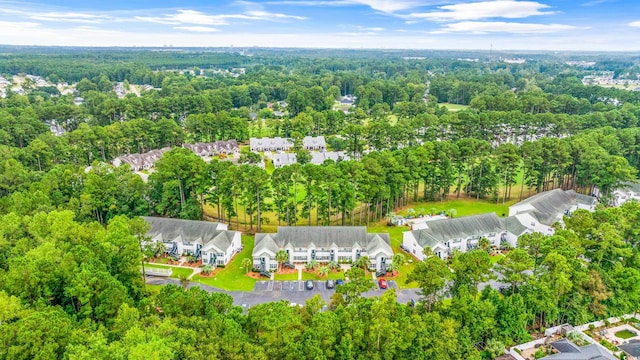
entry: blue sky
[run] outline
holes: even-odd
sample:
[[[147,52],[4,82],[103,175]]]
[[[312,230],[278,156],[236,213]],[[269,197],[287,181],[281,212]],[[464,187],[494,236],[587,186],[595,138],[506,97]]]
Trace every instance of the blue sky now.
[[[259,1],[195,0],[176,1],[118,0],[96,1],[80,0],[0,1],[0,43],[22,45],[123,46],[233,46],[357,48],[461,49],[532,50],[602,50],[625,51],[640,50],[640,0],[483,0],[470,1],[450,0],[263,0]]]

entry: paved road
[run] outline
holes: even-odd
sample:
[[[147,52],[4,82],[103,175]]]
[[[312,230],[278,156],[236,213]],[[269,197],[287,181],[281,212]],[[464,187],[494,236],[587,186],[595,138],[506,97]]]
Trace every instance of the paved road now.
[[[284,300],[297,304],[304,304],[306,300],[318,294],[328,303],[336,289],[327,289],[325,281],[314,281],[314,288],[310,290],[305,289],[303,281],[273,281],[271,285],[269,281],[257,281],[253,291],[249,292],[233,291],[226,291],[206,285],[200,283],[190,282],[189,287],[198,287],[210,292],[223,292],[233,297],[235,305],[246,307],[251,307],[263,303]],[[413,299],[417,300],[420,296],[417,293],[418,289],[397,289],[397,283],[391,279],[388,283],[389,288],[396,288],[397,302],[405,304]],[[146,282],[153,285],[181,284],[178,279],[148,276]],[[363,295],[367,297],[377,296],[381,296],[386,290],[379,289],[376,283],[376,289],[367,292]]]

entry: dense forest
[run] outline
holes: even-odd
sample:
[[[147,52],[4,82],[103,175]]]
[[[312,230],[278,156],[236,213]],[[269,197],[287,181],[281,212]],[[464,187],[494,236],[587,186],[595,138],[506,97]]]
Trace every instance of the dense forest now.
[[[576,324],[637,311],[640,303],[639,204],[632,201],[617,209],[603,206],[594,213],[577,210],[553,236],[526,235],[495,268],[510,286],[500,291],[479,285],[495,276],[487,251],[480,249],[457,255],[448,263],[431,255],[408,276],[419,284],[423,297],[415,306],[397,303],[393,290],[378,299],[360,296],[373,285],[357,267],[349,271],[349,280],[327,306],[317,297],[299,309],[284,302],[259,305],[244,312],[228,295],[169,285],[156,292],[146,288],[140,270],[145,223],[137,216],[148,215],[203,219],[206,205],[216,209],[208,215],[239,229],[241,221],[250,232],[260,231],[267,214],[275,214],[278,224],[370,224],[408,202],[464,197],[503,202],[559,187],[589,194],[597,187],[603,194],[602,204],[622,182],[635,180],[640,164],[640,92],[583,85],[580,79],[591,71],[603,70],[601,62],[591,68],[575,68],[552,56],[535,56],[524,64],[509,64],[487,58],[473,63],[438,53],[420,60],[404,53],[346,52],[339,58],[321,51],[277,52],[257,49],[254,57],[222,52],[121,50],[43,49],[9,50],[0,56],[0,73],[7,79],[22,72],[45,77],[50,83],[77,83],[73,94],[61,95],[55,87],[32,87],[23,95],[9,91],[0,102],[0,359],[203,358],[479,359],[496,357],[504,346],[524,342],[547,327],[567,322]],[[238,165],[217,159],[208,163],[180,144],[235,139],[242,143],[255,136],[292,137],[299,163],[270,171],[256,166],[256,155],[243,150]],[[146,183],[127,166],[113,167],[109,162],[117,156],[172,146],[156,164]],[[347,152],[355,159],[314,165],[299,142],[306,135],[324,135],[330,148]],[[607,60],[607,69],[620,74],[639,70],[634,58]],[[119,98],[114,91],[114,83],[149,85],[157,88]],[[346,113],[333,107],[343,95],[356,95],[355,107]],[[284,116],[276,116],[269,105],[287,102]],[[214,70],[244,68],[244,74],[229,77]],[[60,124],[67,132],[59,137],[50,132],[51,123]],[[442,103],[466,105],[452,113]]]

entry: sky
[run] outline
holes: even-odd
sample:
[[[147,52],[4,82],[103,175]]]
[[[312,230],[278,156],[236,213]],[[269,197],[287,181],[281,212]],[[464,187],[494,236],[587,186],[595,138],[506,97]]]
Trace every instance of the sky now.
[[[640,0],[477,0],[473,1],[455,0],[259,0],[249,1],[215,0],[152,1],[146,0],[66,0],[0,1],[0,44],[19,45],[95,46],[252,47],[351,48],[404,49],[548,50],[640,51]]]

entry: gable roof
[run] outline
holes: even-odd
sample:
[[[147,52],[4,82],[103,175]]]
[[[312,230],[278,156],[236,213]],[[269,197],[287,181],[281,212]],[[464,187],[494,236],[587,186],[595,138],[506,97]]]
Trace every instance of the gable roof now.
[[[637,358],[640,357],[640,341],[638,340],[632,340],[624,344],[617,346],[621,349],[628,354]]]
[[[504,229],[513,234],[518,236],[523,234],[529,229],[521,223],[515,216],[510,216],[501,219],[503,223]]]
[[[274,252],[289,246],[296,248],[306,248],[312,245],[318,248],[330,248],[334,246],[341,248],[353,248],[356,244],[368,252],[375,253],[382,251],[389,254],[393,253],[391,248],[389,235],[385,233],[367,233],[366,227],[362,226],[280,226],[277,233],[256,233],[255,240],[254,255],[266,248]]]
[[[537,194],[514,205],[511,207],[519,207],[525,205],[529,205],[531,209],[519,211],[518,213],[530,212],[540,223],[550,226],[562,215],[573,206],[579,203],[587,204],[591,205],[595,203],[595,198],[584,195],[579,196],[576,192],[571,190],[567,191],[560,189],[555,189]]]
[[[543,357],[542,360],[616,360],[616,357],[602,348],[595,344],[586,345],[582,347],[578,347],[567,339],[563,339],[552,343],[550,345],[560,351],[559,353]]]
[[[429,228],[411,231],[420,246],[424,248],[426,246],[433,247],[439,243],[443,243],[449,240],[454,239],[466,238],[474,236],[481,236],[490,233],[495,233],[504,231],[504,226],[502,222],[495,213],[485,214],[448,219],[430,221],[426,224]]]
[[[640,183],[630,182],[626,182],[621,185],[621,187],[622,189],[633,192],[637,194],[640,194]]]
[[[218,230],[219,223],[214,222],[187,220],[166,218],[154,217],[143,217],[144,220],[151,225],[148,235],[155,240],[167,242],[176,241],[181,241],[185,243],[201,242],[204,248],[214,247],[222,251],[226,251],[232,243],[233,238],[237,232],[236,231]]]

